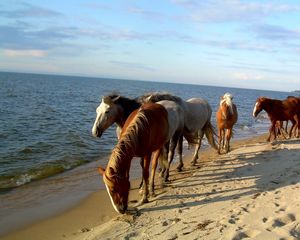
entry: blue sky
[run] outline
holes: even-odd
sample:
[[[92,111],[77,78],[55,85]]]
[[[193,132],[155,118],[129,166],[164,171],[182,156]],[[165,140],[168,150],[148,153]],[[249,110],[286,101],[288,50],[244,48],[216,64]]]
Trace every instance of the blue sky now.
[[[167,1],[157,0],[148,1],[140,0],[109,1],[77,0],[68,1],[54,0],[49,1],[35,0],[16,1],[12,0],[2,0],[0,4],[0,71],[9,71],[62,74],[101,77],[107,77],[142,80],[175,82],[221,86],[291,91],[300,88],[300,1],[284,0],[280,1],[204,0],[171,0]]]

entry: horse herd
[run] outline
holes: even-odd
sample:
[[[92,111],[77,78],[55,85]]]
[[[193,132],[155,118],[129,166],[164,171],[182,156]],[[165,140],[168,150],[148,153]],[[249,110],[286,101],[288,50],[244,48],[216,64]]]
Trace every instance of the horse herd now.
[[[211,123],[212,109],[208,102],[201,98],[192,98],[186,101],[177,96],[166,93],[151,93],[133,99],[115,94],[104,96],[96,111],[97,115],[92,130],[93,136],[100,138],[104,131],[116,122],[118,142],[113,149],[106,168],[97,168],[102,177],[114,209],[119,213],[125,213],[128,206],[128,197],[130,188],[129,173],[131,162],[134,157],[140,157],[142,170],[142,197],[141,204],[148,202],[149,195],[154,196],[154,181],[156,169],[159,161],[164,182],[169,180],[169,169],[173,159],[176,147],[179,159],[177,170],[181,172],[183,167],[182,152],[183,137],[190,144],[196,145],[191,164],[196,164],[202,140],[205,135],[209,143],[219,154],[229,152],[233,125],[237,122],[238,116],[237,106],[232,102],[233,96],[228,93],[221,97],[219,107],[216,116],[219,142],[216,145],[214,129]],[[272,123],[270,130],[270,136],[272,131],[276,138],[275,126],[276,122],[291,120],[293,124],[291,131],[296,123],[300,129],[298,120],[300,116],[300,98],[291,98],[287,100],[290,104],[284,103],[281,110],[276,104],[275,110],[284,112],[284,114],[273,114],[272,103],[266,98],[258,98],[253,111],[253,116],[257,116],[260,111],[265,110],[268,114]],[[149,180],[149,169],[152,158],[150,184]]]

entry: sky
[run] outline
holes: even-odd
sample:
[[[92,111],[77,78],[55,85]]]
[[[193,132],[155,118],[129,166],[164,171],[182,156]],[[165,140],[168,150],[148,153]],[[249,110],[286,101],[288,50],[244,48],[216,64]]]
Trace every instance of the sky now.
[[[300,90],[300,1],[296,0],[269,1],[263,0],[244,1],[240,0],[133,0],[111,1],[81,0],[64,1],[60,0],[26,0],[22,1],[2,0],[0,4],[0,71],[10,71],[99,77],[193,84],[287,91]]]

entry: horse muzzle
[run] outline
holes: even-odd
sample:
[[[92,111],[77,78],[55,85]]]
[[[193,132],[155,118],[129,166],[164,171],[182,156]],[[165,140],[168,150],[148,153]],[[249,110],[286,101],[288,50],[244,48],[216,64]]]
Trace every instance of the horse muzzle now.
[[[101,131],[97,128],[92,130],[92,135],[95,137],[100,138],[102,136],[103,132],[104,131]]]
[[[127,205],[122,205],[124,204],[120,205],[119,204],[118,209],[119,213],[124,214],[125,213],[127,209]]]

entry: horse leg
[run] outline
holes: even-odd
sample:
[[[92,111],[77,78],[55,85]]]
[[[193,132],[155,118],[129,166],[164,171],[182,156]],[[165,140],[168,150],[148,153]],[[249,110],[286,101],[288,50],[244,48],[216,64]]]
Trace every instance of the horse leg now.
[[[149,169],[151,158],[151,153],[145,156],[144,155],[143,164],[143,182],[144,180],[143,187],[143,196],[141,202],[142,203],[146,203],[148,202],[149,188],[148,190],[149,184]]]
[[[272,120],[271,125],[271,126],[269,130],[269,135],[267,139],[268,142],[270,142],[271,136],[273,132],[274,134],[274,127],[275,129],[274,123]]]
[[[198,153],[201,146],[202,139],[204,135],[204,131],[201,130],[201,131],[198,136],[199,140],[198,138],[198,143],[196,145],[194,154],[193,158],[191,162],[192,167],[193,166],[196,164],[198,157]]]
[[[219,128],[218,131],[218,146],[219,144],[218,149],[218,154],[221,154],[222,142],[222,133],[223,129]]]
[[[300,113],[299,115],[295,115],[294,118],[295,122],[296,120],[297,128],[296,129],[297,133],[295,133],[296,137],[299,138],[300,132]]]
[[[220,142],[221,146],[220,150],[221,149],[220,151],[223,151],[221,150],[225,148],[225,134],[226,130],[227,129],[223,128],[221,130],[221,144]]]
[[[296,127],[296,121],[293,117],[293,119],[291,119],[292,123],[292,126],[289,132],[289,138],[293,137],[292,136],[293,129]],[[299,129],[299,124],[297,124],[298,126]]]
[[[183,163],[182,155],[183,149],[183,135],[181,134],[178,140],[177,150],[179,159],[179,163],[177,167],[177,171],[180,172],[182,171],[182,168],[184,164]]]
[[[232,128],[230,128],[226,130],[226,152],[227,154],[230,150],[230,142],[232,134]]]
[[[139,189],[142,189],[143,185],[143,179],[142,179],[139,186]],[[140,164],[143,169],[143,163],[144,161],[142,157],[140,160]]]
[[[289,120],[286,121],[285,129],[285,133],[288,134],[288,122]]]
[[[152,197],[155,196],[154,191],[155,176],[156,166],[157,168],[158,159],[162,151],[162,149],[158,149],[160,150],[155,151],[153,155],[152,164],[151,174],[150,185],[151,189],[150,190],[150,194]]]
[[[169,171],[171,164],[173,160],[174,155],[176,146],[177,145],[178,137],[178,135],[177,137],[175,133],[171,140],[169,146],[170,144],[168,155],[168,163],[167,168],[165,172],[164,179],[165,182],[168,182],[169,181],[168,177],[169,179]]]
[[[169,141],[166,143],[165,143],[161,153],[159,157],[159,164],[161,169],[160,173],[160,177],[163,178],[168,167],[168,160],[167,158],[169,150]]]

